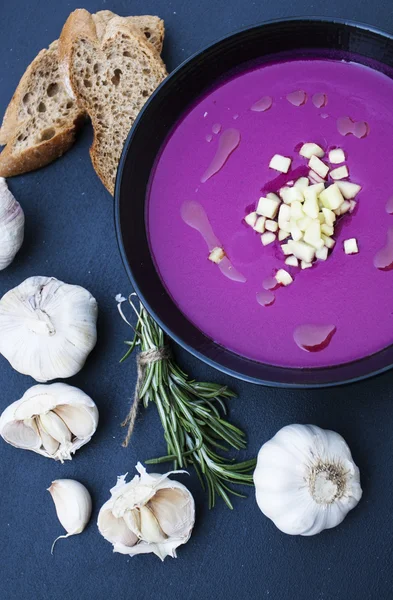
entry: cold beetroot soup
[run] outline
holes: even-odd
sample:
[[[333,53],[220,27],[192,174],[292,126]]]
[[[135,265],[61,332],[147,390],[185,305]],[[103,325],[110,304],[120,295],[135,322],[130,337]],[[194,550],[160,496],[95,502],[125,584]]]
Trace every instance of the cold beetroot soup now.
[[[355,62],[326,59],[274,61],[233,76],[198,100],[167,138],[151,177],[147,207],[148,238],[156,267],[168,292],[185,316],[209,337],[231,351],[263,363],[298,368],[332,366],[360,359],[379,351],[393,343],[393,160],[393,80],[378,70]]]

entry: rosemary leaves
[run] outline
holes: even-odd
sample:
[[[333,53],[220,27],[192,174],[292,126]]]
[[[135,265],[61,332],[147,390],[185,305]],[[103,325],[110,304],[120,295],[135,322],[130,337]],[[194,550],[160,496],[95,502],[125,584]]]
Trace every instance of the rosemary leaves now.
[[[167,446],[167,455],[146,461],[147,465],[173,461],[174,469],[183,468],[192,465],[195,469],[203,488],[208,492],[210,508],[214,507],[216,496],[221,496],[229,508],[233,508],[229,495],[245,496],[232,488],[232,484],[253,485],[252,473],[256,463],[255,458],[240,463],[220,454],[231,449],[240,450],[246,448],[245,433],[225,419],[226,411],[224,401],[236,395],[226,387],[213,383],[194,381],[177,365],[168,347],[165,334],[142,305],[137,309],[130,296],[128,300],[138,318],[135,328],[127,320],[121,306],[125,299],[117,296],[119,311],[122,317],[134,330],[134,339],[126,343],[129,347],[122,362],[139,346],[140,352],[138,359],[138,378],[134,401],[128,416],[123,425],[128,425],[128,431],[124,445],[128,444],[135,421],[139,401],[146,407],[152,401],[157,407],[164,432],[164,436]]]

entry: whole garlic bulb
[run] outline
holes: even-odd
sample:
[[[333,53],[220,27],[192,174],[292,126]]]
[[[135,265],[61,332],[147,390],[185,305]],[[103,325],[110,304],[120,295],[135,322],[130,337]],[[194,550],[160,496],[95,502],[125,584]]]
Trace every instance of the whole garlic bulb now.
[[[92,399],[79,389],[64,383],[54,383],[46,385],[39,384],[28,389],[21,399],[8,406],[0,417],[0,434],[6,442],[17,448],[31,450],[46,457],[62,461],[72,459],[71,454],[89,441],[96,430],[98,422],[98,410]]]
[[[0,176],[0,270],[4,269],[11,264],[16,254],[22,245],[24,237],[24,226],[25,220],[23,211],[20,205],[16,200],[11,192],[8,188],[6,180]]]
[[[9,361],[13,368],[21,373],[32,376],[36,381],[43,382],[59,378],[67,378],[76,374],[83,366],[88,355],[95,346],[97,338],[96,326],[97,314],[97,302],[89,292],[80,286],[66,284],[54,278],[37,276],[27,279],[18,286],[5,294],[0,301],[0,353]]]
[[[59,536],[55,539],[52,545],[51,551],[52,555],[54,546],[58,540],[82,533],[86,526],[90,518],[92,509],[92,502],[90,494],[86,487],[78,481],[70,479],[60,479],[52,482],[51,486],[47,490],[51,495],[54,502],[58,519],[68,534]]]
[[[193,497],[187,488],[179,482],[170,479],[167,475],[183,471],[175,471],[164,474],[148,474],[143,466],[139,462],[136,467],[138,474],[127,484],[125,480],[126,475],[119,477],[116,486],[111,489],[111,498],[101,508],[98,518],[98,529],[105,539],[112,543],[114,552],[132,556],[137,554],[154,553],[163,561],[167,555],[176,558],[176,548],[180,545],[186,543],[190,537],[195,519],[195,507]]]
[[[280,530],[287,534],[310,536],[337,525],[342,522],[348,512],[357,505],[362,495],[358,468],[353,461],[350,450],[345,441],[338,433],[311,425],[294,424],[284,427],[270,440],[263,445],[259,452],[254,477],[257,503],[262,512],[273,521]]]

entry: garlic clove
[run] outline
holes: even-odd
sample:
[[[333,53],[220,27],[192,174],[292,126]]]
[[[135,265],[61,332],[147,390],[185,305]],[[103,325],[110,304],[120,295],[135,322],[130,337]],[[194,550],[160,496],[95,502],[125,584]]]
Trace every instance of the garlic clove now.
[[[167,537],[161,528],[159,524],[157,519],[151,510],[145,505],[139,507],[140,516],[141,522],[140,526],[141,536],[143,540],[150,544],[159,543],[166,541]]]
[[[189,495],[184,493],[183,490],[175,488],[165,488],[159,490],[147,505],[152,511],[157,519],[162,530],[168,537],[182,537],[188,534],[194,519],[194,506],[190,499]]]
[[[12,421],[5,424],[1,431],[1,434],[5,441],[14,447],[33,450],[37,450],[41,445],[41,441],[33,419],[27,419],[19,421]]]
[[[48,413],[41,414],[39,418],[40,424],[46,432],[50,435],[61,444],[65,444],[66,445],[71,442],[71,433],[67,426],[61,418],[53,412],[49,411]]]
[[[126,511],[123,518],[129,530],[133,532],[138,538],[142,538],[141,527],[141,515],[139,510],[136,507],[135,509]]]
[[[90,494],[85,486],[76,480],[68,479],[54,480],[48,489],[54,502],[58,519],[68,534],[59,536],[53,543],[51,550],[52,555],[54,546],[58,539],[66,538],[73,535],[80,534],[85,528],[90,518],[92,509],[92,503]]]
[[[59,448],[60,442],[52,437],[52,436],[48,434],[42,425],[41,421],[38,417],[37,423],[42,445],[48,454],[54,455]]]
[[[91,437],[95,430],[95,426],[90,414],[82,407],[70,405],[62,405],[57,407],[53,410],[64,422],[75,437],[82,438]]]
[[[119,544],[128,547],[134,546],[138,541],[137,535],[128,527],[124,518],[116,518],[113,514],[110,508],[105,509],[105,504],[100,511],[97,522],[100,533],[105,539],[113,544]]]

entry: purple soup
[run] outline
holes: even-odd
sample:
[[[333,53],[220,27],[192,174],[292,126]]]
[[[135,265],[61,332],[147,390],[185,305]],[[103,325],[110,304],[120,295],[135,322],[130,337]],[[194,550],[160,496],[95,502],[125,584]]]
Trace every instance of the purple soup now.
[[[188,319],[214,341],[234,352],[260,362],[286,367],[317,367],[341,364],[373,354],[393,343],[393,215],[393,150],[393,80],[378,71],[356,63],[324,59],[274,62],[236,75],[201,98],[181,120],[166,141],[151,177],[147,217],[150,246],[160,277],[173,300]],[[307,162],[298,152],[304,142],[315,142],[327,152],[334,147],[345,151],[350,181],[362,186],[354,212],[341,217],[334,234],[336,243],[328,258],[305,270],[285,265],[280,241],[263,246],[260,237],[244,221],[246,214],[254,210],[260,197],[307,173]],[[266,283],[283,267],[292,275],[293,283],[271,291]],[[274,154],[292,158],[290,170],[284,175],[268,167]],[[219,265],[208,260],[209,251],[217,245],[224,248],[226,257]],[[349,255],[344,253],[344,240],[356,238],[360,252]],[[298,342],[303,334],[317,340],[312,348]]]

